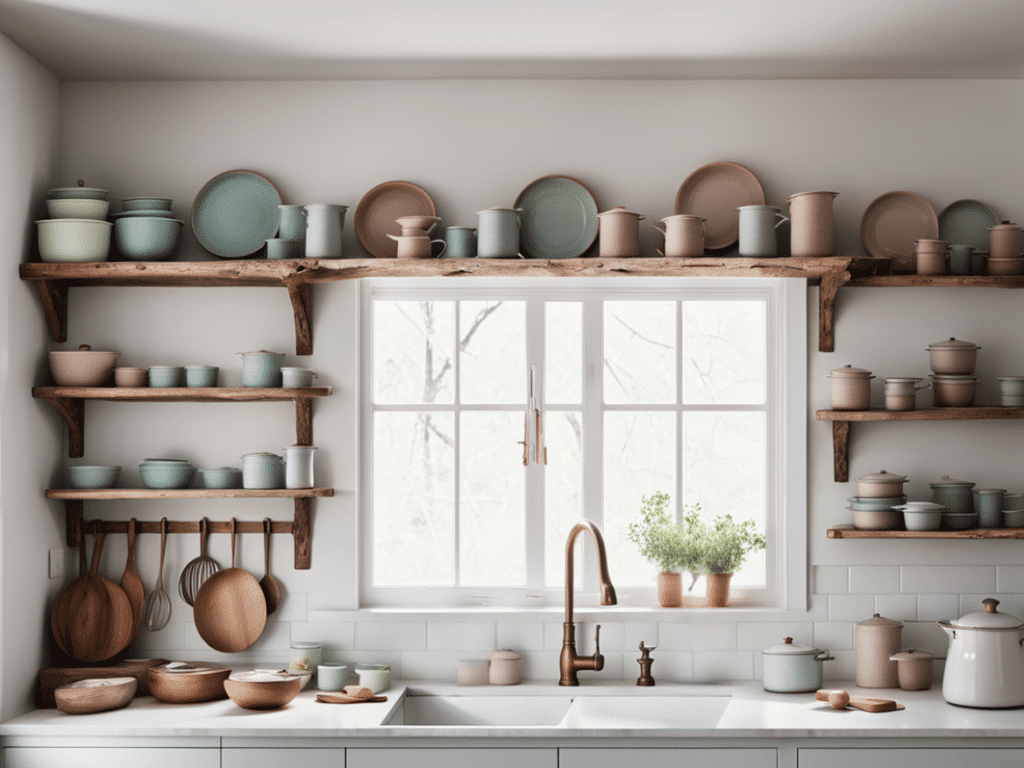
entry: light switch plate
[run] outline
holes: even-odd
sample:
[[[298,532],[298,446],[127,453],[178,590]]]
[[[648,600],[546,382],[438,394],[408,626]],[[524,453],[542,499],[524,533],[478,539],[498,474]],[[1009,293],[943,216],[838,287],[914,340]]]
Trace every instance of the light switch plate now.
[[[49,549],[49,556],[48,560],[49,566],[49,579],[61,578],[64,573],[64,561],[65,551],[61,548]]]

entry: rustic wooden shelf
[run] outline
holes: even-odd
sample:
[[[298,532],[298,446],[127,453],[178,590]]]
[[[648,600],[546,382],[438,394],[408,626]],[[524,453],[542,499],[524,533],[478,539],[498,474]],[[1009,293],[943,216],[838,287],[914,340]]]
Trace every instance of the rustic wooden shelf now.
[[[617,259],[585,258],[546,260],[498,259],[364,259],[235,260],[208,262],[143,262],[21,263],[20,278],[35,284],[47,318],[51,335],[57,342],[67,341],[68,319],[68,288],[76,286],[242,287],[286,287],[294,313],[297,355],[312,354],[311,286],[318,283],[374,277],[494,276],[517,277],[668,276],[699,277],[768,277],[801,278],[819,286],[819,351],[834,350],[834,312],[837,289],[855,277],[871,276],[887,268],[890,260],[848,256],[813,258],[749,258],[728,256],[688,258],[633,258]]]
[[[332,387],[266,388],[227,387],[197,388],[182,387],[172,388],[66,387],[33,387],[33,397],[46,400],[65,419],[69,429],[69,456],[76,458],[84,455],[84,401],[91,400],[134,402],[281,402],[294,401],[296,410],[296,445],[312,445],[312,398],[331,396]]]
[[[866,411],[850,411],[818,410],[815,415],[818,421],[833,421],[834,482],[845,482],[849,481],[849,444],[850,424],[854,422],[934,421],[965,420],[1024,420],[1024,408],[1016,407],[986,406],[958,408],[927,408],[905,411],[870,410]]]
[[[886,275],[855,277],[845,284],[849,287],[988,287],[1014,289],[1024,288],[1024,275],[989,276],[927,275]]]
[[[971,540],[990,539],[1024,539],[1024,529],[979,529],[923,531],[890,530],[878,531],[856,529],[851,526],[839,526],[827,529],[827,538],[838,539],[908,539],[912,538],[927,539],[967,539]]]
[[[292,498],[294,502],[293,521],[272,521],[271,532],[290,533],[294,538],[294,568],[303,570],[311,568],[311,506],[313,497],[333,497],[334,488],[249,490],[245,489],[148,489],[126,488],[122,489],[50,489],[46,491],[47,498],[61,500],[65,506],[67,546],[78,547],[83,525],[84,502],[98,500],[186,499],[241,498]],[[168,533],[199,533],[199,521],[168,521]],[[127,533],[127,522],[89,521],[100,525],[105,532]],[[244,533],[263,533],[263,522],[238,521],[236,531]],[[139,521],[137,530],[142,533],[161,533],[161,522]],[[230,533],[230,522],[208,521],[210,533]]]

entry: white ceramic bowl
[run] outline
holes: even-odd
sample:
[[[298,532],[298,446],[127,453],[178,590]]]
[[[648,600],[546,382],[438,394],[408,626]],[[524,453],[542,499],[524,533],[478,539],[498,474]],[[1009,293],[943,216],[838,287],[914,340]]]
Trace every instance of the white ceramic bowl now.
[[[927,531],[938,530],[941,526],[943,515],[942,509],[903,509],[903,515],[905,526],[908,531]]]
[[[877,511],[857,510],[846,508],[850,511],[854,528],[861,530],[890,530],[898,528],[903,518],[903,512],[893,509]]]
[[[109,201],[93,199],[75,199],[52,199],[46,201],[47,214],[52,219],[72,218],[105,220],[108,214],[110,205]]]
[[[39,248],[41,259],[46,262],[90,262],[107,260],[110,248],[112,224],[104,220],[75,218],[37,220]]]

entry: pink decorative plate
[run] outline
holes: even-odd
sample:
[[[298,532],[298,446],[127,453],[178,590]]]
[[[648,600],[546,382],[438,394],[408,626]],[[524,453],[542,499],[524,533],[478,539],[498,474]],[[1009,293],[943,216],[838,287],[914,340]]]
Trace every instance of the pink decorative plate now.
[[[938,217],[932,205],[924,198],[912,192],[894,191],[883,194],[870,203],[862,218],[860,228],[862,245],[867,253],[873,257],[894,259],[891,266],[893,272],[911,273],[916,271],[916,256],[915,239],[939,239]]]
[[[375,258],[397,258],[397,243],[389,238],[386,234],[401,235],[401,227],[396,223],[396,219],[403,216],[416,215],[436,216],[435,205],[427,192],[416,185],[405,181],[389,181],[378,185],[366,193],[360,201],[354,215],[354,225],[357,236],[364,248]]]
[[[683,183],[677,193],[674,212],[705,217],[705,248],[709,251],[719,251],[729,249],[737,243],[739,232],[739,220],[737,208],[746,205],[764,205],[765,201],[763,189],[757,177],[745,167],[731,162],[717,162],[703,166],[692,173]]]

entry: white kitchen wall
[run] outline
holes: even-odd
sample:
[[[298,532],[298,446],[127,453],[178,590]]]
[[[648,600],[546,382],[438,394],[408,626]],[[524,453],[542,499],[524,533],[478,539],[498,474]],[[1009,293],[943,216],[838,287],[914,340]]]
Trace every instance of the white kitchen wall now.
[[[552,172],[576,176],[592,188],[602,209],[625,205],[655,220],[671,213],[678,185],[698,166],[721,159],[743,163],[761,178],[769,203],[784,205],[788,193],[822,189],[837,190],[838,253],[860,253],[859,219],[871,199],[893,189],[922,193],[939,210],[958,198],[984,199],[1006,219],[1022,219],[1024,83],[1013,81],[576,81],[63,83],[61,92],[59,185],[81,178],[120,197],[148,194],[173,197],[180,218],[208,178],[235,167],[260,171],[274,181],[287,203],[336,202],[355,207],[363,193],[382,181],[407,178],[430,191],[445,225],[473,225],[477,209],[510,204],[529,181]],[[886,375],[927,375],[926,344],[955,335],[981,344],[979,403],[997,400],[994,376],[1024,372],[1024,293],[981,289],[844,289],[838,300],[836,352],[809,351],[809,553],[812,593],[810,612],[783,616],[741,611],[585,612],[579,639],[587,653],[598,620],[609,665],[602,676],[633,678],[639,640],[658,645],[654,673],[668,679],[753,678],[760,674],[760,650],[787,637],[837,650],[827,676],[852,677],[853,624],[875,612],[906,621],[905,644],[945,652],[945,638],[932,621],[974,609],[982,595],[997,594],[1016,615],[1024,615],[1024,563],[1019,542],[828,541],[826,528],[849,521],[844,506],[855,485],[832,482],[831,425],[813,421],[813,410],[828,407],[828,370],[849,363]],[[232,663],[287,660],[289,640],[322,640],[329,659],[389,661],[404,676],[452,679],[455,661],[507,646],[524,652],[530,677],[555,678],[561,633],[559,612],[522,617],[510,612],[400,615],[353,611],[357,607],[356,286],[333,284],[315,288],[314,355],[299,361],[317,370],[336,395],[313,405],[318,482],[338,488],[336,497],[316,501],[311,571],[291,570],[291,540],[276,536],[272,565],[287,594],[262,639]],[[121,364],[208,363],[223,366],[223,384],[239,382],[238,352],[262,348],[295,351],[289,304],[281,289],[105,289],[72,290],[69,346],[84,342],[122,352]],[[146,456],[177,454],[204,466],[235,464],[244,451],[279,449],[295,440],[290,405],[89,404],[86,408],[86,460],[131,467]],[[911,497],[927,498],[929,480],[946,474],[1022,491],[1021,426],[1007,421],[853,425],[851,477],[884,469],[909,475]],[[87,518],[286,517],[292,513],[288,502],[210,501],[89,504]],[[132,654],[219,659],[196,634],[187,605],[175,597],[170,625],[153,636],[144,631]],[[171,536],[165,577],[173,585],[183,564],[198,554],[197,540]],[[139,567],[148,589],[156,579],[157,536],[140,538]],[[263,575],[260,537],[243,536],[239,565]],[[104,556],[104,572],[117,578],[124,564],[124,544],[114,536]],[[214,536],[211,553],[224,565],[229,561],[227,537]],[[186,227],[185,258],[205,258]],[[346,254],[363,255],[348,219]],[[64,463],[56,443],[46,455],[54,472]],[[644,249],[651,255],[659,240],[645,224]],[[810,290],[812,336],[816,337],[816,290]]]
[[[0,320],[0,560],[3,564],[0,581],[2,631],[0,635],[0,718],[7,719],[24,711],[31,703],[36,670],[47,661],[45,621],[50,603],[62,581],[48,579],[47,550],[63,547],[60,515],[39,493],[48,483],[53,467],[53,441],[60,441],[60,431],[41,403],[32,400],[30,389],[41,373],[40,360],[47,343],[46,328],[34,290],[17,279],[17,264],[28,259],[41,196],[55,173],[58,123],[58,80],[4,36],[0,35],[0,204],[0,241],[3,245],[4,280],[0,280],[0,305],[4,310]]]

